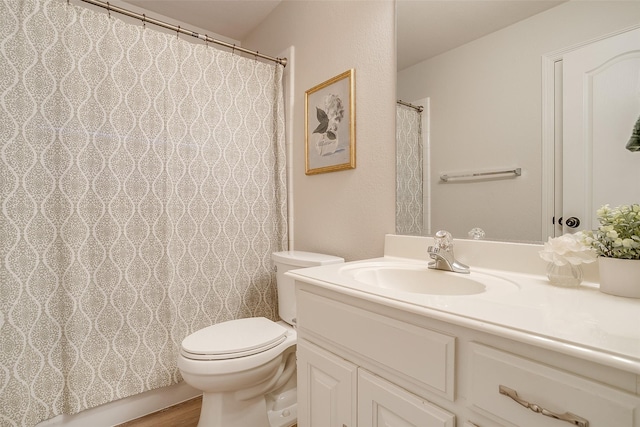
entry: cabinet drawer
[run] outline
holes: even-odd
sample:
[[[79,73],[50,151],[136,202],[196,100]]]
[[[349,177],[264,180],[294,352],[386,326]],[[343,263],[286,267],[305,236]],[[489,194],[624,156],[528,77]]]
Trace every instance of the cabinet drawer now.
[[[302,333],[308,331],[355,353],[360,357],[403,377],[422,387],[453,401],[454,397],[454,372],[455,338],[450,336],[355,307],[299,289],[297,296],[298,327]]]
[[[493,415],[518,427],[562,427],[566,426],[611,427],[640,427],[640,397],[632,395],[585,378],[502,351],[476,343],[471,343],[469,402],[478,409],[489,415]],[[574,418],[574,422],[553,418],[552,414]],[[582,419],[589,424],[581,424]]]

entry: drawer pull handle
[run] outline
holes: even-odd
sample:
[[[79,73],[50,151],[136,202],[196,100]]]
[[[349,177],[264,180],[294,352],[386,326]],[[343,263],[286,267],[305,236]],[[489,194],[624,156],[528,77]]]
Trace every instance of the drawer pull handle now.
[[[519,397],[516,391],[503,385],[499,385],[499,390],[500,394],[507,396],[519,404],[535,412],[549,417],[568,422],[573,425],[580,427],[589,427],[589,422],[585,419],[569,412],[562,414],[555,413],[546,409],[545,409],[534,403],[530,403]]]

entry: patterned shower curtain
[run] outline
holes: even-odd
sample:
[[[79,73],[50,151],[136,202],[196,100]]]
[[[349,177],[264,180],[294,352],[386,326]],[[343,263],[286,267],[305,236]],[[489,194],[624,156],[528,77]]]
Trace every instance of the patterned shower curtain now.
[[[423,236],[423,154],[421,114],[413,108],[397,104],[396,109],[396,171],[397,175],[396,188],[396,234]]]
[[[286,249],[286,201],[282,67],[245,58],[138,25],[127,24],[113,17],[59,0],[0,0],[0,426],[31,426],[62,413],[71,413],[180,381],[176,360],[181,340],[196,329],[229,319],[256,316],[276,319],[275,279],[270,266],[270,252]]]

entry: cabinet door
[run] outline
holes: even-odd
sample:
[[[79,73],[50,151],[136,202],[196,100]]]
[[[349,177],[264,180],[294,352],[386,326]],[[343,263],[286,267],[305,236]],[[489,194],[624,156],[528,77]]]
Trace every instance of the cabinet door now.
[[[355,397],[357,384],[357,366],[304,340],[299,340],[297,347],[298,379],[298,427],[356,427]]]
[[[422,399],[391,383],[360,368],[358,380],[358,427],[455,427],[455,416],[435,405]]]

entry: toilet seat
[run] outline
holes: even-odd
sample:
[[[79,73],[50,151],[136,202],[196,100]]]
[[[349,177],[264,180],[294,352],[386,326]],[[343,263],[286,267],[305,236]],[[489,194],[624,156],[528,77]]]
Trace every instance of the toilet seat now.
[[[287,329],[272,321],[263,317],[255,317],[251,318],[238,319],[220,323],[201,329],[186,337],[182,342],[181,354],[186,358],[196,360],[221,360],[234,359],[253,355],[270,349],[280,344],[286,339]]]

